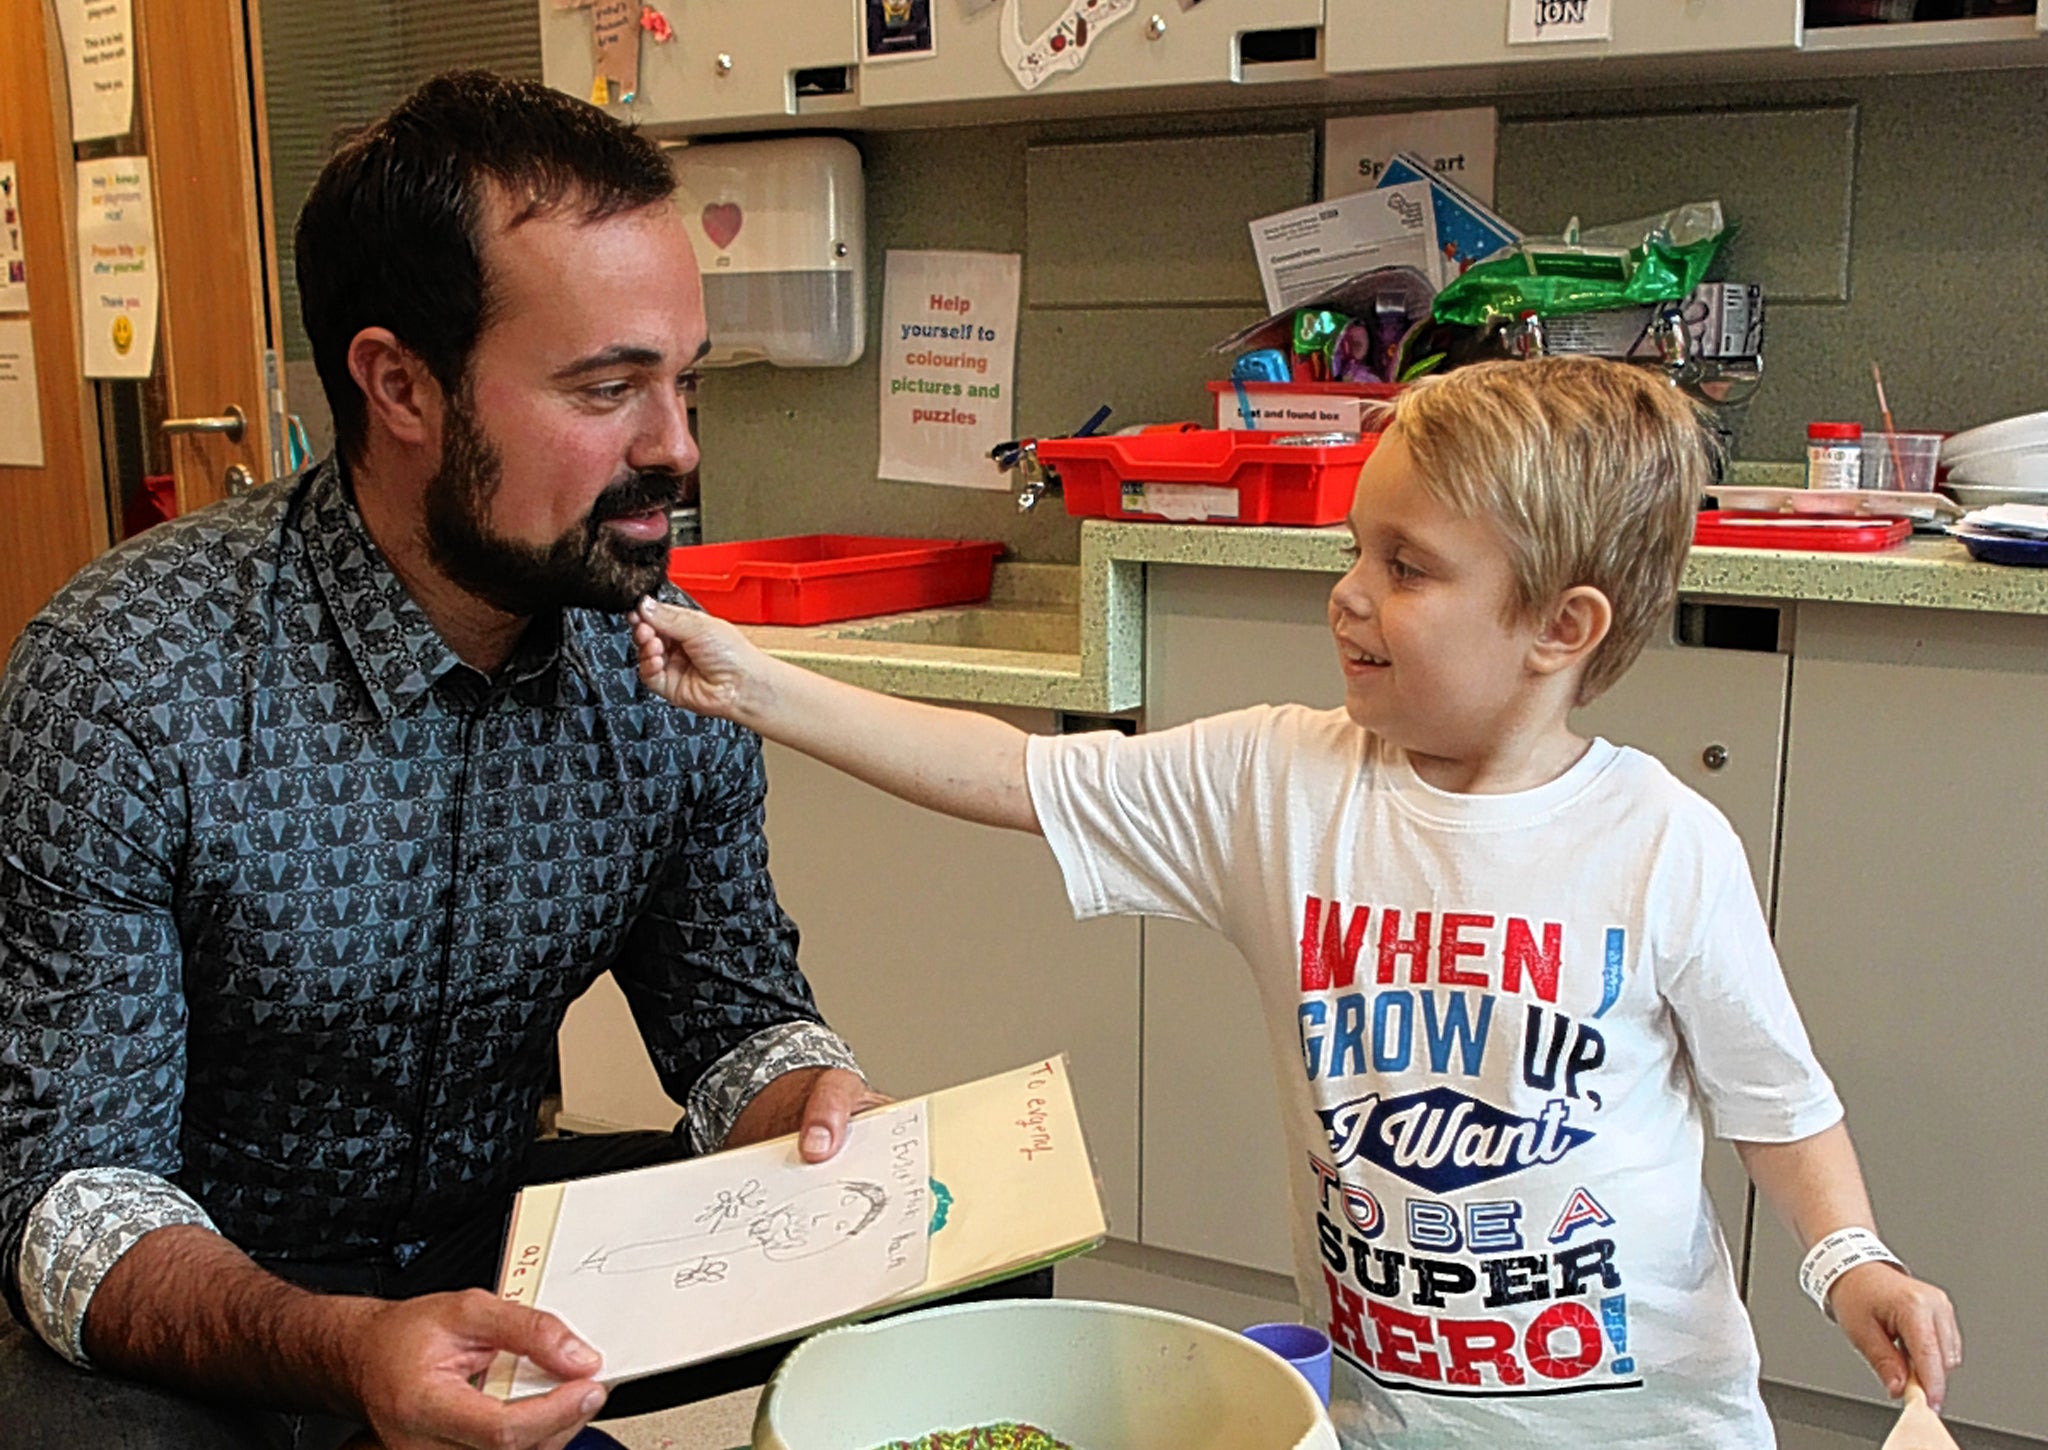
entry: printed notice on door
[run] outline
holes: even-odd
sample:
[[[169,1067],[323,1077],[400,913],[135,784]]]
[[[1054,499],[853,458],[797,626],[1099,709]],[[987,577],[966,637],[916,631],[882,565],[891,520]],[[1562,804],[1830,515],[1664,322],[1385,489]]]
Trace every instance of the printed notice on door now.
[[[136,378],[149,376],[153,369],[158,309],[158,274],[148,160],[141,157],[113,157],[77,163],[79,274],[85,376],[96,378]]]
[[[1013,381],[1022,258],[1016,254],[893,250],[887,253],[881,339],[879,479],[990,489],[1008,489],[1008,479],[989,457],[992,447],[1013,437]]]
[[[66,57],[73,142],[127,135],[132,127],[134,91],[134,50],[130,0],[58,0],[57,11]]]
[[[27,317],[0,319],[0,466],[43,467],[45,463],[31,325]]]

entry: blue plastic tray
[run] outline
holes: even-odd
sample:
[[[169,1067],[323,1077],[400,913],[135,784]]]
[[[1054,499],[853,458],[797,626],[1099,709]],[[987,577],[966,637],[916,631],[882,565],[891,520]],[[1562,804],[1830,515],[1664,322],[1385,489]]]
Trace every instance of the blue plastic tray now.
[[[1974,559],[1995,564],[2035,567],[2048,567],[2048,540],[1951,528],[1952,535],[1962,541]]]

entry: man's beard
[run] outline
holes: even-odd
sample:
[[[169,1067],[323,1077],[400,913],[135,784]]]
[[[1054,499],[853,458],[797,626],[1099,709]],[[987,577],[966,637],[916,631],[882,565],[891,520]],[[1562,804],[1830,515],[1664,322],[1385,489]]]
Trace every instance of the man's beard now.
[[[681,498],[681,476],[668,469],[640,470],[602,492],[583,521],[548,546],[534,546],[493,534],[486,521],[489,504],[501,481],[502,459],[476,426],[464,398],[450,408],[441,464],[425,490],[425,530],[431,558],[455,584],[507,614],[527,618],[563,608],[583,608],[623,614],[656,590],[664,576],[669,550],[668,540],[632,540],[604,527],[607,520],[674,505]]]

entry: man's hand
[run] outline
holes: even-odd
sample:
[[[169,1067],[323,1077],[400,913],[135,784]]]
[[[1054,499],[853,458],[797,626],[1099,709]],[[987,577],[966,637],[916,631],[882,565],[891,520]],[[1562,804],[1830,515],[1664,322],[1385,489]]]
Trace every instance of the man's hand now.
[[[848,1120],[854,1113],[888,1103],[892,1099],[873,1092],[859,1075],[842,1069],[815,1067],[788,1072],[765,1085],[735,1120],[723,1146],[731,1148],[800,1131],[799,1153],[806,1162],[819,1163],[833,1156],[844,1143]]]
[[[1834,1283],[1827,1296],[1835,1317],[1852,1344],[1870,1364],[1889,1395],[1896,1399],[1905,1392],[1908,1367],[1927,1393],[1929,1405],[1938,1411],[1944,1402],[1947,1375],[1962,1363],[1962,1337],[1951,1302],[1942,1289],[1911,1277],[1891,1264],[1871,1263],[1850,1270]]]
[[[347,1376],[365,1418],[385,1450],[456,1446],[509,1450],[560,1450],[601,1408],[606,1392],[593,1380],[600,1358],[553,1315],[505,1302],[480,1289],[376,1304],[355,1318],[348,1337]],[[565,1382],[545,1395],[502,1403],[471,1386],[470,1379],[488,1369],[501,1349],[518,1353]]]

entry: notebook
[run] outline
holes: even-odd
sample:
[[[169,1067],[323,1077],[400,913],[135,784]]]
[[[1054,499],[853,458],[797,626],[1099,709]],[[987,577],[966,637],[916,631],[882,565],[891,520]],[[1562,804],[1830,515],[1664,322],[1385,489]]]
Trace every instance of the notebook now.
[[[843,1150],[823,1165],[802,1163],[792,1136],[685,1161],[522,1190],[515,1202],[500,1268],[499,1297],[555,1313],[604,1356],[603,1382],[617,1383],[964,1291],[1092,1249],[1107,1233],[1099,1186],[1074,1102],[1067,1062],[1064,1056],[868,1112],[854,1118]],[[557,1382],[527,1361],[505,1353],[486,1377],[485,1391],[506,1400],[544,1392]]]

